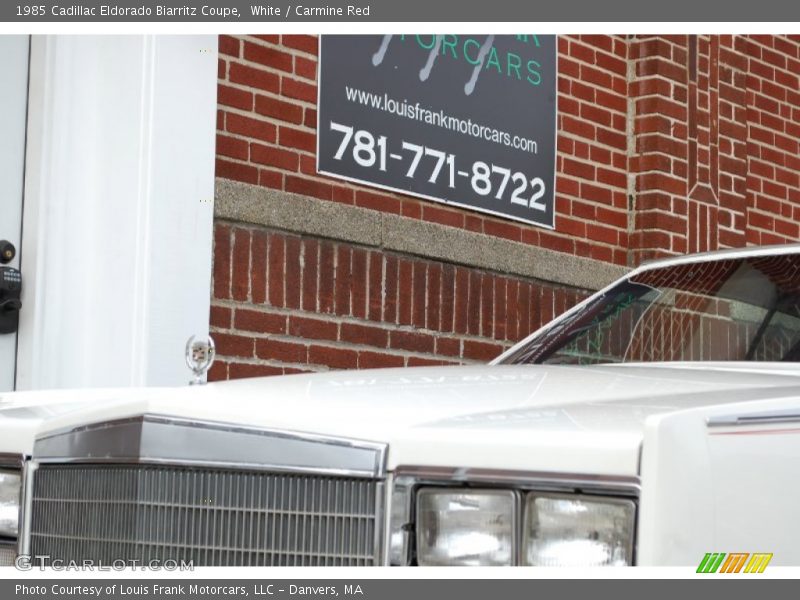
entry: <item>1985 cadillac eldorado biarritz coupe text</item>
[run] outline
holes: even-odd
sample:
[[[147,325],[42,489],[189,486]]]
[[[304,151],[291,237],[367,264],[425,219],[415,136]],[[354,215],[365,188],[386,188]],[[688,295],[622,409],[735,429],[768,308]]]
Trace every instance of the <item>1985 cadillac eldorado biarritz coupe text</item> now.
[[[171,389],[85,390],[3,394],[0,404],[0,527],[3,561],[11,564],[18,554],[53,561],[184,560],[199,565],[697,565],[708,552],[771,553],[773,565],[800,565],[800,482],[800,246],[781,246],[673,258],[640,267],[540,329],[488,365],[329,372],[234,381]]]

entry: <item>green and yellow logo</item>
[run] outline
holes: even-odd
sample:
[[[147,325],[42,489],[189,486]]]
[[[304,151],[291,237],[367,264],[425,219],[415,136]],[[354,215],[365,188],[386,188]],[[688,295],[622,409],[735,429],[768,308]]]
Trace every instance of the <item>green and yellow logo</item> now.
[[[696,572],[699,573],[763,573],[773,557],[773,553],[706,553],[699,565]]]

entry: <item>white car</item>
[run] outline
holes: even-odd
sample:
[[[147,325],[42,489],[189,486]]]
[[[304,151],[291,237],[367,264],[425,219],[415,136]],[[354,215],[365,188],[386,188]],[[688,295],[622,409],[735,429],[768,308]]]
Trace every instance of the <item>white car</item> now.
[[[173,389],[100,390],[5,394],[0,401],[0,446],[5,467],[0,482],[0,529],[7,563],[17,554],[33,562],[192,561],[194,565],[697,565],[727,554],[760,556],[761,565],[800,565],[800,482],[800,246],[782,246],[675,258],[640,267],[551,322],[486,366],[345,371],[243,380]]]

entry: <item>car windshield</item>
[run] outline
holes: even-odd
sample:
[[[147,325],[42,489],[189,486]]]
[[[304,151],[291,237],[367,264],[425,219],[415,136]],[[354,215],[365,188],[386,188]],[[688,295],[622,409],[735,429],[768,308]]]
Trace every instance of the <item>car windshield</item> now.
[[[800,255],[776,255],[679,264],[646,270],[619,283],[592,299],[580,310],[549,326],[502,361],[507,364],[565,364],[580,365],[608,363],[682,361],[800,361]]]

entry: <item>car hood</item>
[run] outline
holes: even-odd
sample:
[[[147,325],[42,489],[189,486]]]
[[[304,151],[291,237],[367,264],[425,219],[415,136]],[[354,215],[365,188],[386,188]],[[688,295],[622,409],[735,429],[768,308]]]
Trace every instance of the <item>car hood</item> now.
[[[30,394],[0,401],[0,418],[41,435],[85,424],[144,414],[154,414],[230,423],[388,443],[389,469],[404,465],[462,467],[618,475],[636,475],[645,421],[651,416],[703,406],[800,396],[800,376],[794,367],[722,363],[697,365],[673,363],[668,365],[528,366],[473,366],[347,371],[241,380],[184,388]]]

